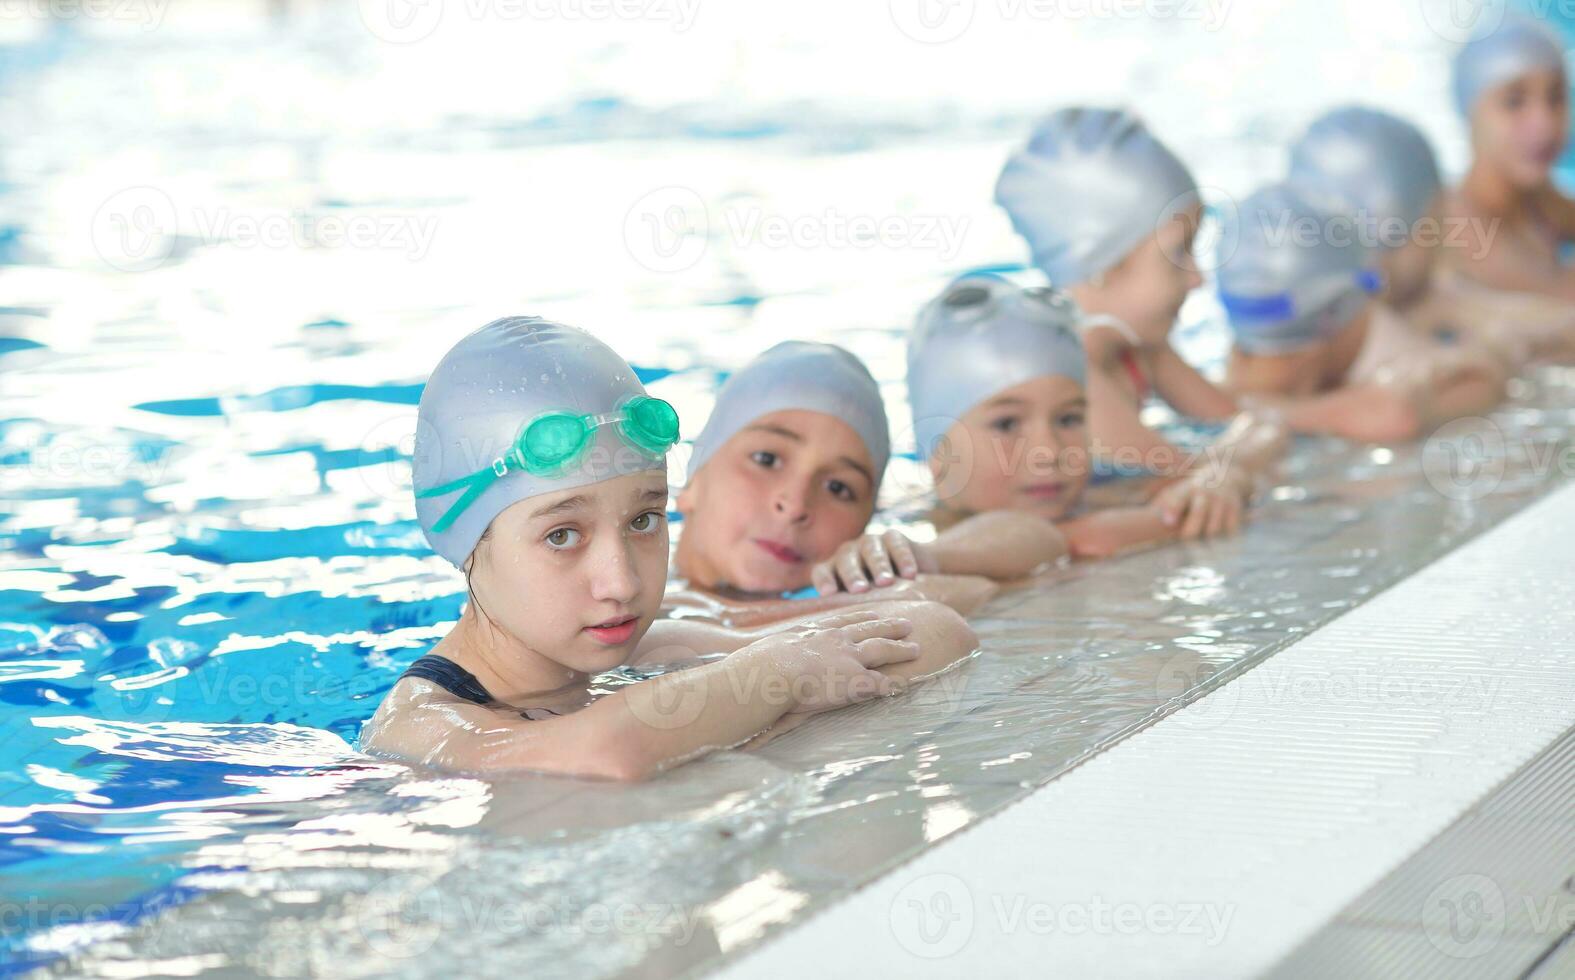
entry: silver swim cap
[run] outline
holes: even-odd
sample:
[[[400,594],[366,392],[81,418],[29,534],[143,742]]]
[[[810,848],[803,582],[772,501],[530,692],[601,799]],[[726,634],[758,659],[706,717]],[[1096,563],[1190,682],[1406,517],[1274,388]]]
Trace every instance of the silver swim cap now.
[[[1199,203],[1198,187],[1186,167],[1146,129],[1141,120],[1124,110],[1069,108],[1054,112],[1036,127],[1026,147],[1009,158],[996,184],[995,198],[1031,249],[1033,264],[1045,272],[1055,286],[1062,288],[1095,278],[1118,263],[1168,218]]]
[[[1382,283],[1380,277],[1369,266],[1370,254],[1347,219],[1318,210],[1290,184],[1281,183],[1260,189],[1239,206],[1237,235],[1226,234],[1221,241],[1237,240],[1233,251],[1222,254],[1217,276],[1219,296],[1229,319],[1237,346],[1248,353],[1271,354],[1302,348],[1320,341],[1354,317]]]
[[[1495,87],[1536,70],[1551,68],[1562,72],[1566,70],[1563,44],[1555,34],[1536,21],[1525,17],[1506,17],[1497,28],[1470,41],[1456,55],[1453,66],[1453,88],[1456,105],[1461,114],[1468,117],[1482,95]]]
[[[460,568],[496,515],[519,500],[649,470],[665,470],[665,453],[658,444],[638,445],[628,435],[627,409],[649,400],[634,370],[616,352],[583,330],[539,318],[515,316],[495,320],[459,341],[434,368],[420,399],[412,468],[418,520],[433,550]],[[558,412],[567,416],[571,435],[589,432],[578,453],[556,468],[526,467],[525,433],[530,424],[545,417],[557,421]],[[560,430],[548,433],[547,449],[566,448]]]
[[[1330,111],[1314,122],[1291,149],[1290,181],[1304,198],[1322,210],[1345,213],[1374,224],[1374,240],[1386,247],[1397,247],[1407,242],[1416,223],[1427,216],[1442,184],[1437,162],[1428,141],[1415,126],[1395,116],[1370,108],[1351,106]]]
[[[1081,313],[1066,294],[1041,287],[1023,289],[998,276],[979,273],[960,276],[920,311],[908,343],[908,388],[919,457],[928,460],[942,437],[967,411],[1001,391],[1041,376],[1062,375],[1083,384],[1086,370],[1084,350],[1076,328]]]
[[[863,363],[855,355],[836,345],[802,341],[787,341],[771,347],[729,377],[720,390],[711,415],[696,441],[686,474],[690,482],[721,445],[762,416],[776,411],[805,410],[831,415],[847,423],[863,441],[871,457],[877,491],[890,456],[890,439],[887,416],[879,387]]]

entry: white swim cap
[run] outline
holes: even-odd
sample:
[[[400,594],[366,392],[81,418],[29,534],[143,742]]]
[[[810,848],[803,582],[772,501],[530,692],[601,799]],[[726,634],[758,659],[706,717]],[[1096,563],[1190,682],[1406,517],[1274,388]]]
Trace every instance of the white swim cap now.
[[[1076,327],[1081,314],[1066,294],[1042,287],[1020,288],[1000,276],[977,273],[961,276],[919,312],[908,346],[908,390],[919,457],[928,460],[943,436],[967,411],[999,392],[1037,377],[1062,375],[1083,384],[1086,372],[1084,351]]]
[[[836,345],[802,341],[787,341],[773,346],[729,377],[719,392],[712,413],[696,442],[688,467],[690,482],[721,445],[759,418],[775,411],[802,410],[820,412],[843,420],[856,432],[870,453],[877,491],[890,454],[890,436],[884,403],[878,386],[864,364],[853,354]]]
[[[1313,207],[1292,185],[1282,183],[1265,187],[1248,198],[1238,210],[1236,235],[1227,235],[1222,241],[1237,239],[1232,251],[1223,255],[1217,274],[1218,291],[1239,348],[1248,353],[1279,353],[1312,345],[1347,323],[1379,288],[1382,281],[1369,266],[1371,252],[1361,244],[1350,222]]]
[[[1540,69],[1566,70],[1563,43],[1553,32],[1538,22],[1525,17],[1507,17],[1501,24],[1467,43],[1456,56],[1453,66],[1453,86],[1456,105],[1462,115],[1469,117],[1477,102],[1484,93],[1506,82]]]
[[[544,493],[584,486],[636,472],[666,469],[664,440],[630,440],[628,423],[617,419],[649,397],[633,369],[612,349],[584,330],[534,317],[515,316],[495,320],[460,340],[433,369],[420,398],[412,467],[418,520],[432,548],[460,568],[496,515],[514,503]],[[528,468],[519,446],[531,422],[561,413],[568,417],[566,430],[573,437],[588,431],[579,453],[553,469]],[[671,437],[678,436],[673,414]]]
[[[1033,264],[1045,272],[1055,286],[1063,288],[1092,279],[1117,264],[1148,236],[1154,234],[1164,219],[1194,206],[1200,201],[1196,183],[1183,163],[1153,136],[1136,116],[1123,110],[1068,108],[1053,113],[1035,128],[1026,147],[1009,158],[996,184],[995,198],[1031,249]]]
[[[1305,199],[1322,210],[1362,217],[1375,224],[1375,242],[1389,248],[1403,245],[1418,222],[1428,215],[1442,184],[1437,161],[1425,136],[1412,124],[1396,116],[1370,108],[1351,106],[1333,110],[1318,118],[1292,147],[1289,180]]]

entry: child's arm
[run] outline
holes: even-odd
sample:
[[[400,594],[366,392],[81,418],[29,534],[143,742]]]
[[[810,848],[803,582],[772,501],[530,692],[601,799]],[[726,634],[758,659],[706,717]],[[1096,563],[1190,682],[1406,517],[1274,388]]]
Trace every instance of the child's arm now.
[[[1096,559],[1109,557],[1124,552],[1168,543],[1176,539],[1177,531],[1154,505],[1103,509],[1058,525],[1069,544],[1074,559]]]
[[[1539,256],[1531,257],[1524,246],[1509,240],[1514,237],[1499,234],[1499,219],[1483,221],[1478,216],[1462,215],[1454,227],[1459,247],[1442,249],[1446,259],[1459,274],[1496,289],[1519,292],[1531,292],[1567,301],[1575,301],[1575,270]],[[1570,232],[1562,228],[1560,217],[1566,210],[1567,201],[1557,194],[1559,204],[1555,207],[1542,209],[1560,228],[1562,237],[1568,237]]]
[[[1437,271],[1430,289],[1417,309],[1407,314],[1428,329],[1454,329],[1497,349],[1510,369],[1519,369],[1527,360],[1542,359],[1567,363],[1575,360],[1575,304],[1531,293],[1507,291],[1462,281],[1459,275]]]
[[[729,654],[755,641],[796,625],[810,625],[828,618],[828,614],[805,610],[806,602],[792,602],[795,608],[791,613],[762,622],[710,622],[703,619],[659,619],[651,624],[635,653],[634,663],[677,663],[710,654]],[[856,595],[839,591],[843,603],[837,613],[899,608],[945,608],[950,616],[961,621],[962,612],[952,605],[929,599],[913,599],[897,589],[887,588]],[[981,583],[988,588],[987,597],[995,593],[995,586],[977,577],[957,577],[958,583]],[[921,631],[912,638],[922,643],[929,638]]]
[[[1539,196],[1538,209],[1556,228],[1561,239],[1565,241],[1575,240],[1575,201],[1565,195],[1555,186],[1547,184]]]
[[[1217,483],[1222,482],[1225,471],[1233,471],[1252,479],[1262,475],[1282,459],[1289,447],[1291,439],[1290,427],[1281,412],[1261,406],[1238,413],[1217,439],[1190,461],[1186,476],[1203,475]]]
[[[1266,357],[1254,358],[1251,364],[1233,357],[1231,367],[1231,384],[1243,406],[1278,416],[1295,432],[1335,436],[1365,442],[1404,442],[1418,437],[1422,422],[1419,411],[1411,398],[1393,388],[1368,383],[1349,385],[1325,393],[1299,396],[1285,393],[1306,389],[1306,380],[1300,374],[1306,369],[1292,358]]]
[[[1225,420],[1236,414],[1239,408],[1233,396],[1206,378],[1167,344],[1154,351],[1150,358],[1153,385],[1160,396],[1180,414],[1193,418],[1207,420]]]
[[[1094,455],[1132,461],[1145,470],[1163,473],[1175,473],[1182,467],[1186,453],[1142,422],[1141,409],[1108,375],[1109,366],[1091,364],[1085,387],[1089,403],[1088,415],[1092,448]]]
[[[995,511],[970,516],[942,532],[933,543],[919,543],[894,530],[879,534],[868,534],[843,545],[831,558],[816,565],[811,578],[822,595],[841,590],[867,596],[871,587],[927,573],[982,577],[994,581],[1010,581],[1023,578],[1068,553],[1063,537],[1050,522],[1026,513]]]
[[[706,615],[726,627],[751,628],[862,605],[872,601],[935,601],[950,607],[964,615],[969,615],[999,590],[991,581],[980,576],[921,573],[911,578],[899,578],[855,594],[847,591],[824,592],[820,595],[796,599],[766,599],[746,601],[718,601]]]
[[[1391,385],[1408,395],[1418,407],[1422,431],[1426,432],[1445,422],[1462,417],[1487,413],[1504,399],[1508,379],[1501,363],[1477,349],[1439,349],[1379,373],[1378,383]]]
[[[910,637],[918,640],[921,653],[917,659],[878,668],[880,672],[906,682],[922,681],[949,668],[977,652],[979,648],[978,638],[965,621],[952,610],[933,603],[900,603],[895,608],[914,625]],[[810,716],[801,710],[784,714],[770,729],[751,741],[747,748],[757,747],[801,725]],[[894,608],[887,604],[883,609]]]
[[[1259,397],[1260,403],[1280,412],[1293,431],[1310,434],[1331,435],[1356,441],[1382,443],[1416,440],[1422,430],[1423,418],[1413,399],[1395,388],[1371,384],[1348,386],[1323,394],[1301,399],[1279,399]]]
[[[625,687],[570,715],[542,720],[517,719],[499,711],[455,699],[418,697],[398,690],[378,709],[364,743],[369,752],[415,762],[469,771],[525,770],[636,781],[715,749],[737,745],[766,729],[788,712],[816,712],[902,691],[907,681],[878,670],[918,660],[921,652],[910,618],[871,609],[850,611],[765,636],[723,659]],[[936,622],[955,613],[918,610]]]

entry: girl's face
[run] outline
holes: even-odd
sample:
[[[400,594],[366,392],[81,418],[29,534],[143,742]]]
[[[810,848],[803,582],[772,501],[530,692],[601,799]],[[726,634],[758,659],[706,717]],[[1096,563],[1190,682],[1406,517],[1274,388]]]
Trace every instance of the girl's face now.
[[[1188,294],[1203,283],[1193,252],[1194,241],[1203,213],[1200,204],[1166,220],[1097,283],[1087,282],[1074,285],[1069,291],[1086,312],[1114,315],[1130,325],[1144,343],[1156,345],[1165,343]]]
[[[470,583],[480,610],[527,648],[574,671],[593,675],[627,662],[659,611],[665,590],[668,550],[666,471],[653,471],[612,478],[592,485],[540,495],[516,502],[497,516],[470,561]]]
[[[1540,69],[1500,85],[1481,96],[1472,110],[1472,142],[1476,156],[1502,174],[1517,188],[1527,190],[1540,188],[1547,183],[1552,166],[1566,146],[1569,125],[1567,81],[1563,72],[1555,69]]]
[[[1029,512],[1054,521],[1067,515],[1080,498],[1089,478],[1087,403],[1081,386],[1074,379],[1059,375],[1039,377],[1002,391],[966,412],[953,426],[929,462],[937,489],[945,504],[968,513],[1003,509]]]
[[[831,556],[840,545],[862,533],[874,511],[876,479],[871,453],[851,426],[834,416],[808,410],[787,410],[765,414],[724,442],[680,493],[676,502],[685,519],[676,557],[680,572],[700,587],[725,585],[751,592],[790,592],[809,585],[812,565]]]

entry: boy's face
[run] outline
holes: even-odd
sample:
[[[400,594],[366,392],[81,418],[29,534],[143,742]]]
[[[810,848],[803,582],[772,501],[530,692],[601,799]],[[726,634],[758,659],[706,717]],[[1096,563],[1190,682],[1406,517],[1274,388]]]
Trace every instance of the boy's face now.
[[[676,559],[681,573],[702,588],[726,585],[746,591],[769,593],[795,590],[809,585],[812,565],[831,556],[839,546],[862,533],[874,511],[876,476],[870,451],[848,423],[819,411],[787,410],[765,414],[724,442],[680,493],[676,504],[685,518]]]
[[[1437,246],[1423,244],[1416,235],[1411,235],[1406,242],[1398,247],[1384,249],[1379,255],[1379,263],[1384,282],[1382,296],[1388,305],[1397,310],[1404,310],[1422,299],[1430,288]]]
[[[1120,262],[1106,273],[1101,284],[1081,283],[1071,288],[1072,295],[1086,311],[1112,314],[1126,322],[1145,343],[1158,345],[1165,342],[1189,293],[1203,283],[1193,252],[1194,241],[1203,213],[1201,204],[1190,209],[1167,219]]]
[[[1232,348],[1230,372],[1236,384],[1245,383],[1243,372],[1249,372],[1256,383],[1248,385],[1254,389],[1274,394],[1298,397],[1312,395],[1340,383],[1359,356],[1366,340],[1374,304],[1371,299],[1361,298],[1339,304],[1325,313],[1315,336],[1302,346],[1271,353],[1249,353],[1238,347]]]
[[[668,550],[666,471],[661,470],[615,477],[592,485],[540,495],[514,503],[495,518],[471,560],[470,581],[481,609],[527,648],[570,669],[591,675],[627,663],[660,609],[665,590]]]
[[[1518,188],[1536,189],[1547,183],[1552,166],[1565,148],[1569,127],[1567,82],[1563,72],[1553,69],[1541,69],[1500,85],[1481,96],[1472,111],[1473,148],[1478,157],[1488,161]]]
[[[962,415],[929,461],[942,502],[961,511],[980,512],[1005,509],[1029,512],[1055,521],[1066,516],[1081,497],[1089,477],[1087,406],[1082,388],[1074,379],[1059,375],[1039,377],[1002,391]]]

